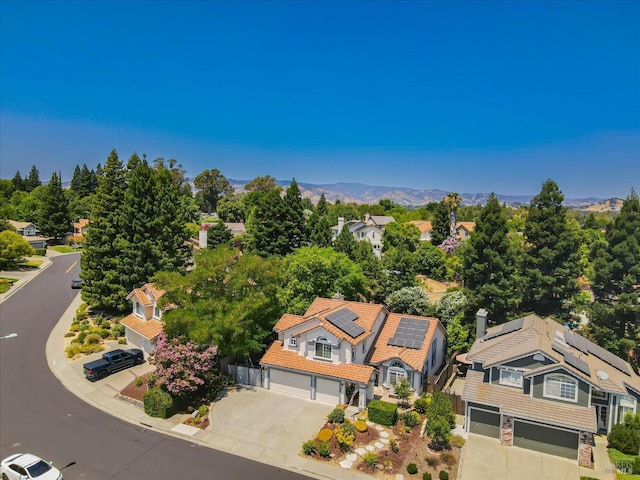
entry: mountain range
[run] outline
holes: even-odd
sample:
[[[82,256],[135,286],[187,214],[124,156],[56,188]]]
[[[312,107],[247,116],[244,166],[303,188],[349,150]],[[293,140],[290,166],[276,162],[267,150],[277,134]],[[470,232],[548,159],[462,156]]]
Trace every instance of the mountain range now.
[[[376,204],[382,199],[389,199],[398,204],[407,207],[417,207],[432,202],[439,202],[451,192],[437,189],[418,189],[403,187],[372,186],[360,183],[345,183],[323,184],[298,183],[303,198],[308,198],[315,204],[323,193],[328,201],[332,203],[339,199],[342,203]],[[619,211],[622,203],[621,199],[606,199],[591,197],[584,198],[565,198],[564,205],[570,208],[589,211]],[[513,206],[526,205],[531,201],[534,195],[514,195],[496,194],[500,202]],[[462,205],[484,205],[491,193],[459,193],[462,199]],[[228,179],[236,191],[241,191],[248,180],[240,180]],[[276,181],[279,186],[287,187],[290,181]]]

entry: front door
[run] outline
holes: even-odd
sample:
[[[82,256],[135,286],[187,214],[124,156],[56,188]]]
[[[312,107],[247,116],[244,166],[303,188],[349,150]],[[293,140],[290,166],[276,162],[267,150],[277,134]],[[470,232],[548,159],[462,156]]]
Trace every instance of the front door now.
[[[606,433],[607,429],[607,423],[608,407],[605,405],[594,405],[596,410],[596,414],[598,425],[598,432],[602,431]]]

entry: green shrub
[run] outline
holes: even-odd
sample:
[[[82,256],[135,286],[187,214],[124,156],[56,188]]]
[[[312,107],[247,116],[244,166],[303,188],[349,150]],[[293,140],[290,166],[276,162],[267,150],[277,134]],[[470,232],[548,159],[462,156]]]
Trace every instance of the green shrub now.
[[[81,346],[76,343],[71,345],[66,348],[65,349],[65,353],[68,358],[72,358],[73,357],[80,352],[80,347]]]
[[[81,321],[86,319],[88,316],[88,314],[86,310],[83,310],[79,309],[76,313],[76,317],[74,318],[78,321]]]
[[[608,436],[608,441],[610,446],[626,454],[634,455],[638,455],[640,448],[640,436],[635,432],[633,428],[626,424],[615,424]]]
[[[399,447],[397,442],[394,438],[390,438],[389,443],[391,449],[394,453],[398,453],[399,449]]]
[[[446,465],[450,468],[454,466],[456,462],[456,458],[455,457],[452,453],[448,452],[442,452],[440,456],[440,460]]]
[[[127,344],[126,338],[119,338],[118,340],[118,344],[124,345]]]
[[[125,329],[124,325],[118,324],[111,326],[111,332],[112,336],[117,337],[121,337],[125,335]]]
[[[409,463],[407,466],[407,472],[412,475],[418,473],[418,468],[415,463]]]
[[[173,412],[174,401],[170,394],[159,387],[155,387],[144,393],[143,397],[144,409],[145,413],[153,417],[166,418],[170,417]]]
[[[331,448],[329,443],[327,442],[321,442],[318,446],[318,453],[321,457],[326,458],[330,457],[331,452]]]
[[[360,432],[365,432],[368,430],[368,426],[366,422],[361,420],[356,420],[358,421],[354,422],[354,427]]]
[[[322,442],[327,442],[331,439],[333,435],[333,431],[332,430],[328,428],[323,428],[325,429],[321,429],[317,436],[318,440]]]
[[[334,431],[334,434],[341,450],[346,451],[350,449],[353,445],[355,438],[355,432],[350,432],[348,426],[351,426],[351,430],[354,427],[349,423],[346,422],[342,424],[337,426]]]
[[[87,345],[101,344],[102,337],[99,335],[95,333],[91,333],[85,336],[84,343]],[[84,334],[86,332],[82,332],[80,335]]]
[[[85,331],[89,329],[90,327],[89,323],[85,320],[86,321],[81,321],[78,326],[78,330],[81,331]]]
[[[78,335],[74,340],[75,343],[80,343],[80,344],[84,343],[86,338],[87,334],[85,331],[81,331]]]
[[[311,441],[313,440],[309,440],[305,442],[304,442],[302,446],[302,447],[304,454],[310,456],[315,454],[317,449],[316,446],[315,442]]]
[[[439,479],[442,480],[449,480],[449,473],[443,470],[442,469],[439,473]]]
[[[423,474],[423,480],[432,480],[432,477],[431,473],[427,472],[426,472],[424,473]]]
[[[46,248],[39,248],[35,249],[35,255],[38,256],[46,256]]]
[[[423,394],[415,400],[413,405],[415,410],[419,413],[424,414],[426,412],[428,404],[429,404],[429,400],[427,396]]]
[[[431,456],[425,458],[425,462],[431,467],[436,467],[439,463],[439,459],[440,458]]]
[[[142,386],[143,382],[144,382],[142,377],[136,377],[135,381],[134,382],[135,386],[138,387]]]
[[[636,475],[640,474],[640,456],[638,457],[636,457],[633,463],[632,468],[632,473]]]
[[[69,329],[70,332],[77,332],[79,329],[79,322],[75,321],[73,321]]]
[[[328,421],[332,423],[343,423],[345,418],[345,414],[344,410],[339,408],[336,408],[330,412],[327,417]]]
[[[84,354],[87,355],[98,352],[104,349],[102,345],[100,344],[89,344],[85,343],[85,344],[79,346],[79,352]]]
[[[398,415],[397,410],[397,404],[396,404],[374,399],[369,402],[368,409],[368,417],[371,421],[381,425],[392,426],[397,422]]]
[[[456,447],[460,448],[465,445],[465,440],[462,436],[458,435],[452,435],[450,439],[449,438],[449,443],[452,447]]]
[[[409,427],[414,427],[420,424],[422,419],[421,418],[419,414],[415,411],[410,411],[402,415],[402,420],[405,425]]]
[[[209,411],[209,407],[207,405],[203,405],[198,408],[198,416],[200,417],[206,417]]]
[[[351,434],[355,435],[355,431],[356,431],[354,426],[349,420],[345,420],[341,426],[342,427],[342,431]]]
[[[152,373],[147,376],[147,387],[150,389],[154,388],[158,380],[158,375],[154,373]]]
[[[373,452],[367,451],[362,457],[364,463],[372,467],[375,467],[378,461],[379,457],[379,455]]]
[[[65,337],[74,337],[75,335],[75,333],[73,332],[67,332],[66,334],[65,332]]]

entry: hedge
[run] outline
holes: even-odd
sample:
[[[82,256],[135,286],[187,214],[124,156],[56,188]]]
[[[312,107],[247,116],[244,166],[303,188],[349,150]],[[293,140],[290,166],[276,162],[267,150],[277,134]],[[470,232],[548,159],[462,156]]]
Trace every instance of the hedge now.
[[[159,387],[154,387],[146,392],[143,396],[144,409],[145,413],[153,417],[168,418],[173,415],[174,405],[173,399],[170,394]]]
[[[368,407],[368,416],[369,420],[380,425],[391,426],[395,425],[398,417],[397,408],[397,404],[396,404],[374,399],[369,402]]]

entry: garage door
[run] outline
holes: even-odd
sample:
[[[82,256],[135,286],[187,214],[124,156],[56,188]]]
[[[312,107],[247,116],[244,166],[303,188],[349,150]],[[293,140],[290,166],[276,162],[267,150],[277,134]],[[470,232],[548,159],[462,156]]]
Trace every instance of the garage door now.
[[[138,333],[129,328],[125,328],[125,336],[128,344],[135,347],[142,348],[143,346],[143,340],[142,336]]]
[[[336,405],[340,402],[340,381],[336,380],[322,378],[318,377],[316,380],[316,400],[322,402],[331,404]]]
[[[514,446],[525,448],[563,457],[574,459],[578,459],[578,444],[579,440],[577,432],[571,432],[567,431],[516,420],[514,424]]]
[[[497,413],[474,409],[470,409],[470,432],[472,433],[498,438],[500,437],[500,415]]]
[[[307,375],[281,370],[270,368],[270,389],[274,391],[311,399],[311,377]]]

